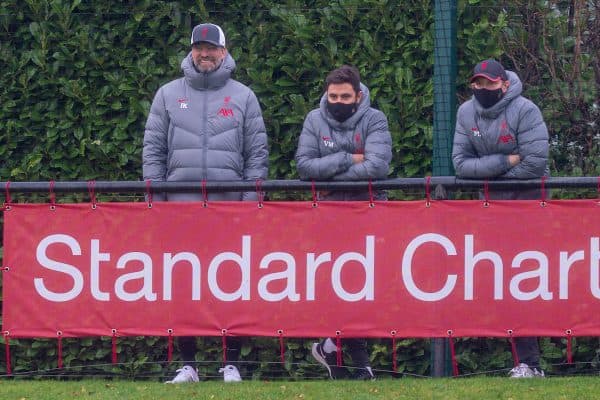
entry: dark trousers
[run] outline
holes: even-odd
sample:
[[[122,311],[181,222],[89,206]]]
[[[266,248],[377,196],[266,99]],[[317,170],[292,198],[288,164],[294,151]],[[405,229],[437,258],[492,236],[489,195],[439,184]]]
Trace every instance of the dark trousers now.
[[[353,363],[353,366],[359,368],[363,368],[370,365],[369,355],[367,348],[367,343],[366,339],[355,338],[343,339],[343,342],[347,347]]]
[[[537,337],[516,337],[515,340],[516,350],[519,362],[524,363],[531,367],[539,368],[540,351]],[[530,189],[532,190],[514,191],[490,191],[489,194],[490,199],[512,200],[523,199],[541,199],[542,194],[540,189]],[[546,198],[550,200],[551,196],[550,191],[546,191]],[[484,194],[480,193],[478,198],[485,199]]]
[[[515,342],[517,355],[519,359],[519,362],[524,363],[533,368],[539,368],[540,350],[538,341],[538,337],[516,337]]]
[[[181,354],[181,357],[184,363],[193,365],[196,361],[195,357],[197,352],[196,338],[194,337],[184,336],[186,337],[179,337],[177,341],[178,347]],[[238,337],[227,337],[226,363],[235,365],[237,366],[239,360],[242,342],[242,338]]]

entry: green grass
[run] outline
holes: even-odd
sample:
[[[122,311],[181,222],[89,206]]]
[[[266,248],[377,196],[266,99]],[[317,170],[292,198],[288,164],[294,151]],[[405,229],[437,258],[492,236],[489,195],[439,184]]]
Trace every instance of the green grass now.
[[[402,399],[487,400],[527,400],[570,399],[583,400],[600,398],[600,379],[596,377],[567,377],[539,379],[480,378],[442,379],[383,379],[371,382],[335,381],[307,381],[301,382],[279,381],[248,381],[228,384],[218,381],[203,382],[195,384],[166,385],[161,383],[140,381],[100,380],[65,381],[43,380],[0,380],[0,400],[34,400],[84,399],[107,400],[111,399],[128,400],[177,399],[186,400],[194,399],[225,400],[286,400],[307,400],[311,399],[328,400],[348,399],[353,400]]]

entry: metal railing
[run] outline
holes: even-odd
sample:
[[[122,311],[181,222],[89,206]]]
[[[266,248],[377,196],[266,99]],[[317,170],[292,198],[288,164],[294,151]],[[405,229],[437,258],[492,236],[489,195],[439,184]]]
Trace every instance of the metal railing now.
[[[156,192],[197,192],[204,189],[208,192],[241,191],[251,191],[260,190],[264,192],[285,191],[338,190],[366,190],[370,188],[375,190],[386,189],[391,190],[414,189],[426,189],[441,186],[447,190],[470,189],[480,189],[486,186],[490,189],[521,190],[543,187],[550,189],[600,189],[600,177],[552,177],[545,179],[517,180],[481,180],[461,179],[454,176],[433,176],[422,178],[400,178],[372,181],[311,181],[289,180],[241,181],[214,181],[158,182],[136,181],[49,181],[15,182],[8,181],[0,182],[0,190],[11,193],[47,193],[51,191],[57,193],[87,193],[92,189],[97,193],[145,193],[149,191]]]

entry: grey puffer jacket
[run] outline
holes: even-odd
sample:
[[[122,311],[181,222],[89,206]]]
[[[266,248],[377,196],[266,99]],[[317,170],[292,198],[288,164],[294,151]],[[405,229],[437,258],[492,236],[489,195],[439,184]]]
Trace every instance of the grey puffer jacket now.
[[[490,108],[484,109],[474,97],[459,106],[453,145],[452,157],[457,176],[463,178],[486,179],[532,179],[549,176],[548,159],[549,148],[548,131],[539,108],[531,101],[521,96],[523,84],[513,71],[506,71],[510,82],[507,92],[499,102]],[[497,191],[492,193],[492,198],[513,199],[537,198],[540,194],[540,190],[529,190],[525,191]],[[508,158],[510,154],[519,154],[521,162],[511,168]]]
[[[232,181],[266,179],[268,170],[268,153],[266,132],[259,104],[255,95],[248,87],[230,77],[236,66],[232,57],[228,54],[218,69],[209,73],[197,72],[190,53],[182,60],[181,66],[184,76],[162,86],[155,95],[145,127],[143,154],[143,180],[160,181]],[[153,198],[157,200],[182,201],[203,200],[200,187],[197,193],[170,193],[166,196],[156,193]],[[209,200],[249,200],[257,197],[255,192],[242,193],[236,192],[218,193],[209,193]]]
[[[339,122],[332,117],[327,110],[327,98],[326,93],[321,99],[319,108],[311,111],[306,117],[300,137],[295,158],[299,175],[302,180],[368,181],[387,178],[392,155],[391,148],[391,137],[386,116],[380,111],[370,107],[370,96],[368,88],[361,84],[362,98],[356,113],[344,122]],[[369,200],[369,193],[362,191],[333,191],[321,195],[322,200]],[[364,162],[353,164],[352,155],[358,153],[364,154]],[[381,191],[375,194],[375,198],[379,200],[385,199],[385,192]]]

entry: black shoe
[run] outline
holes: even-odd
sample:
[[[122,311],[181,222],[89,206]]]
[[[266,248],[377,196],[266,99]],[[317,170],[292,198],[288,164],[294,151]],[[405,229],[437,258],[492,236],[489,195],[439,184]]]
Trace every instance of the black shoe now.
[[[366,366],[366,367],[356,369],[356,370],[352,376],[351,379],[356,380],[374,380],[376,379],[373,372],[371,367],[370,366]]]
[[[314,358],[321,364],[326,367],[329,375],[330,379],[341,379],[345,376],[343,368],[337,367],[337,352],[326,353],[323,349],[323,342],[318,343],[313,343],[311,352]]]

